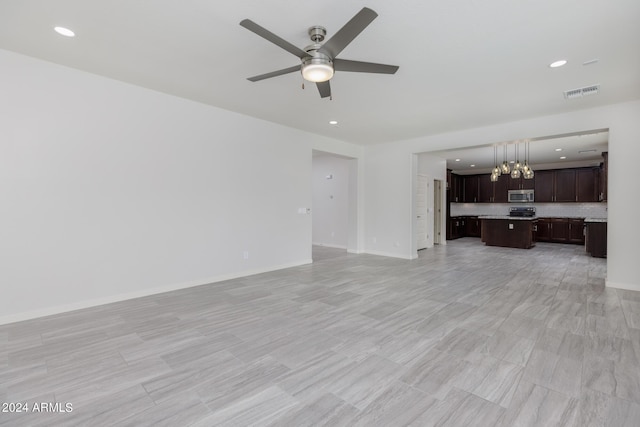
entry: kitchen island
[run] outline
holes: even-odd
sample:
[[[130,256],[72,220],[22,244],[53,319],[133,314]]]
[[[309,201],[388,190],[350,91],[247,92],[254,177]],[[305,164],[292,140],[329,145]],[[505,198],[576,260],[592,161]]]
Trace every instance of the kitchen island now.
[[[535,232],[537,221],[535,217],[490,216],[479,216],[478,218],[481,222],[481,240],[488,246],[495,246],[528,249],[535,246]]]

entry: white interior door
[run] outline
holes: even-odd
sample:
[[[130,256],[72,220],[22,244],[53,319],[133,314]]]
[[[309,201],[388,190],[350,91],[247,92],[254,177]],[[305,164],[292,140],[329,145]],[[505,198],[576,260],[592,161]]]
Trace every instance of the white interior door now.
[[[426,175],[418,174],[416,201],[416,212],[417,216],[416,223],[416,233],[417,249],[419,250],[427,248],[428,244],[428,211],[427,196],[429,183]]]

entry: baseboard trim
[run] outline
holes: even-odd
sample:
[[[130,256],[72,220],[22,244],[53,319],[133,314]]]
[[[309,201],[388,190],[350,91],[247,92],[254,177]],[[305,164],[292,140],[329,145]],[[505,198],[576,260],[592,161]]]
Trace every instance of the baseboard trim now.
[[[368,250],[367,249],[364,253],[368,254],[373,255],[388,257],[403,259],[411,260],[412,259],[409,255],[409,257],[398,254],[380,251]]]
[[[607,287],[626,290],[636,291],[640,291],[640,284],[615,283],[608,280],[605,280],[605,286]]]
[[[330,244],[327,243],[313,242],[312,241],[312,245],[317,246],[333,248],[340,249],[345,249],[346,251],[347,247],[346,246]]]
[[[188,288],[206,285],[218,282],[240,278],[309,264],[313,263],[311,259],[306,259],[301,261],[292,263],[241,272],[222,275],[211,278],[198,280],[133,292],[94,299],[81,301],[70,304],[56,306],[44,309],[29,311],[0,317],[0,325],[4,325],[43,317],[65,313],[132,299],[165,293]]]

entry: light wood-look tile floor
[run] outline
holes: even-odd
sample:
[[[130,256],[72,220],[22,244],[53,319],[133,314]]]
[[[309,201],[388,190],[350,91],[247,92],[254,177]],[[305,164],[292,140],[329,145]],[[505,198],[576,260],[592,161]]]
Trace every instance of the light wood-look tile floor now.
[[[606,261],[586,256],[580,246],[542,243],[530,250],[485,247],[475,238],[465,238],[423,252],[413,261],[347,253],[320,247],[314,248],[314,264],[8,325],[0,326],[0,402],[53,402],[72,404],[72,413],[0,413],[0,425],[19,426],[188,426],[510,426],[640,426],[640,293],[605,288]]]

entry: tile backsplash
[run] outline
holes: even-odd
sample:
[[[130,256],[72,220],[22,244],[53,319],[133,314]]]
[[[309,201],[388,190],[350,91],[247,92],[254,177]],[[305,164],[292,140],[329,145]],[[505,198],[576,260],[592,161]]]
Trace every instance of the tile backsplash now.
[[[509,215],[509,207],[532,206],[536,208],[536,216],[541,217],[562,217],[607,218],[607,203],[599,203],[450,203],[451,216],[499,215]]]

